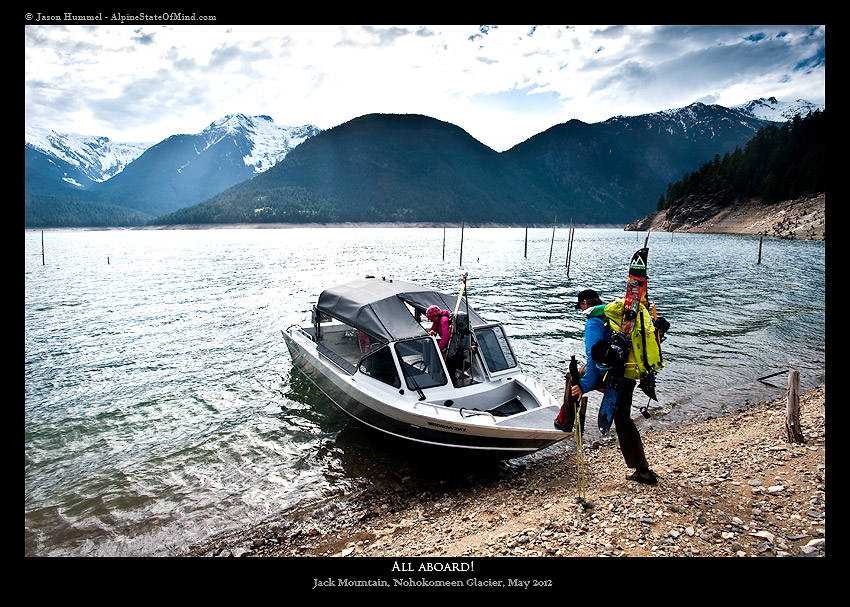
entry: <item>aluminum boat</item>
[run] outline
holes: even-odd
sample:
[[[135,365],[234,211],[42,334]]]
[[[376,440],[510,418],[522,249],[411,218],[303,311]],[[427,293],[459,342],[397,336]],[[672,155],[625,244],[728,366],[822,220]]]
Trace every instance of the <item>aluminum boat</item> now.
[[[470,307],[464,289],[455,297],[403,281],[366,277],[324,290],[312,310],[312,323],[307,326],[294,325],[282,332],[293,362],[333,403],[358,422],[387,434],[420,443],[444,447],[498,452],[501,457],[514,457],[538,450],[570,436],[553,426],[561,406],[543,386],[523,372],[501,324],[485,321]],[[429,334],[430,324],[424,317],[426,309],[434,305],[452,312],[451,344],[442,355],[436,337]]]

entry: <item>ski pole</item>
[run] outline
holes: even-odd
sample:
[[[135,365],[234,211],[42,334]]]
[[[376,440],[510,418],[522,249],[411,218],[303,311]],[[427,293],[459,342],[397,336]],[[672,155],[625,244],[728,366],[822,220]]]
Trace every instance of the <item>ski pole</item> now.
[[[582,427],[580,414],[582,402],[586,402],[587,397],[583,395],[581,399],[572,398],[574,411],[574,421],[576,445],[576,456],[578,493],[577,502],[588,508],[588,502],[586,502],[584,460],[583,450]],[[580,378],[578,371],[577,362],[573,354],[569,366],[569,371],[574,385],[578,385]]]

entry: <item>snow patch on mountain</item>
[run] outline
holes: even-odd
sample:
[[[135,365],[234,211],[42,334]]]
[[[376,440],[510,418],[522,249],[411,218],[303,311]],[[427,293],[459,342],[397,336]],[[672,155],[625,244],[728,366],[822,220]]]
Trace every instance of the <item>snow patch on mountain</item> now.
[[[818,105],[805,100],[798,100],[791,102],[781,102],[774,98],[762,98],[729,108],[718,105],[709,105],[698,101],[686,107],[670,109],[634,117],[618,116],[605,121],[606,124],[641,125],[645,128],[659,132],[684,135],[693,139],[699,138],[710,140],[722,134],[722,130],[726,128],[733,122],[738,122],[752,129],[754,135],[763,121],[776,122],[787,122],[798,114],[804,117],[817,109],[823,110],[823,105]]]
[[[279,126],[268,116],[248,116],[244,114],[232,114],[212,122],[206,129],[195,135],[200,143],[195,146],[198,154],[229,137],[241,151],[245,165],[253,168],[255,173],[263,172],[278,163],[295,147],[308,138],[320,133],[320,129],[311,125],[297,127]],[[117,174],[155,144],[153,143],[125,143],[113,141],[106,137],[57,132],[46,128],[32,127],[25,132],[25,143],[49,156],[66,162],[78,168],[81,172],[94,181],[103,182]]]
[[[247,152],[243,157],[245,165],[254,168],[255,173],[263,172],[279,162],[295,147],[307,139],[319,133],[320,129],[310,124],[298,127],[282,126],[275,124],[272,118],[266,115],[250,116],[243,114],[231,114],[211,123],[202,133],[208,144],[212,145],[227,137],[234,137],[237,141],[237,145],[243,144]]]
[[[824,106],[800,99],[789,102],[783,102],[778,100],[774,97],[753,100],[737,106],[733,106],[733,109],[739,109],[757,118],[774,122],[785,122],[791,120],[798,114],[802,117],[805,117],[816,110],[823,110]]]
[[[105,181],[121,171],[150,147],[152,143],[125,143],[112,141],[108,137],[84,135],[73,133],[59,133],[50,129],[32,126],[25,134],[25,143],[51,157],[55,157],[76,167],[89,178],[98,182]]]

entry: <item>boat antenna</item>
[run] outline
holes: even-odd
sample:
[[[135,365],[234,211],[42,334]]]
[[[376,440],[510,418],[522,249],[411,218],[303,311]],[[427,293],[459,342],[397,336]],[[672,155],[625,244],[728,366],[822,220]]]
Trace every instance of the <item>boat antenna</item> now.
[[[465,294],[466,290],[466,284],[467,280],[468,272],[463,274],[462,279],[462,285],[457,298],[456,305],[454,311],[454,315],[452,321],[452,332],[454,332],[454,319],[457,315],[460,305],[461,301]],[[467,313],[468,311],[468,301],[467,303]]]
[[[467,284],[467,273],[465,273],[463,278],[464,286],[465,300],[468,331],[470,339],[469,346],[467,349],[467,362],[469,369],[469,374],[470,382],[473,382],[472,355],[472,321],[469,312],[468,289],[466,288]]]

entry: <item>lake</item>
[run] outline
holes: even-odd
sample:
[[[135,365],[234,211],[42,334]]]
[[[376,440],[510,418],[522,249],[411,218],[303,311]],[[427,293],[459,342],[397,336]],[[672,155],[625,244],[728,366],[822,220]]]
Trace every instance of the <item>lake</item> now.
[[[400,465],[405,452],[384,444],[349,420],[293,369],[280,331],[291,324],[309,322],[311,307],[324,287],[367,275],[405,280],[457,294],[463,272],[467,272],[470,303],[484,318],[503,322],[523,367],[560,399],[568,357],[584,360],[583,315],[573,309],[577,292],[594,287],[605,300],[623,295],[629,259],[647,235],[613,229],[576,228],[569,272],[566,267],[568,229],[542,228],[290,227],[225,229],[52,230],[43,232],[25,231],[25,555],[30,556],[138,556],[179,554],[189,545],[226,532],[354,497],[374,476]],[[825,382],[825,243],[764,239],[760,264],[758,236],[652,233],[649,237],[649,296],[672,326],[663,345],[666,367],[658,374],[658,402],[651,402],[649,421],[636,412],[646,397],[636,391],[634,416],[641,426],[662,427],[716,415],[784,395],[788,369],[799,370],[803,389]],[[537,462],[571,448],[567,441],[529,457]],[[590,395],[590,420],[601,397]],[[599,438],[591,426],[587,439]]]

